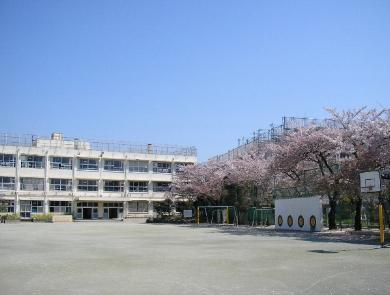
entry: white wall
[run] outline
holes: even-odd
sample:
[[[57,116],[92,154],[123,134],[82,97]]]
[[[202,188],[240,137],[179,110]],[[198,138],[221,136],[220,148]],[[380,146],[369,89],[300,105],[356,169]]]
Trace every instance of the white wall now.
[[[323,222],[322,213],[322,205],[321,201],[320,196],[314,196],[312,197],[299,198],[283,199],[279,199],[275,200],[275,228],[278,229],[289,230],[306,231],[310,231],[310,217],[315,216],[316,220],[316,224],[315,231],[321,231]],[[304,226],[300,227],[298,224],[298,218],[301,214],[304,219]],[[287,221],[290,214],[293,219],[293,225],[289,228]],[[283,219],[283,223],[280,227],[278,224],[278,216],[281,215]]]

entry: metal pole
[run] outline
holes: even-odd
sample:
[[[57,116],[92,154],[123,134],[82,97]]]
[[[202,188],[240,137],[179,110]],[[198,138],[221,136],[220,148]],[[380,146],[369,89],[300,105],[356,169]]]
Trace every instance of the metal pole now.
[[[384,218],[383,205],[381,204],[379,204],[379,217],[380,233],[380,241],[381,247],[384,247]]]
[[[229,224],[229,207],[227,207],[227,224]]]
[[[199,226],[200,222],[200,210],[198,206],[197,208],[197,223]]]

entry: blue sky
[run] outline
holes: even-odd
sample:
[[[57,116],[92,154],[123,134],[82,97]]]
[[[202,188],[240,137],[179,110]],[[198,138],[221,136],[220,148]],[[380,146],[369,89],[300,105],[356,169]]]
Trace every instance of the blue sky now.
[[[268,128],[270,123],[279,123],[282,116],[326,117],[325,107],[333,106],[339,109],[357,108],[361,106],[390,107],[390,1],[231,1],[221,0],[205,1],[33,1],[1,0],[0,5],[0,72],[1,132],[24,133],[48,135],[53,131],[62,131],[65,136],[159,143],[196,145],[201,161],[235,146],[239,137],[251,135],[257,128]]]

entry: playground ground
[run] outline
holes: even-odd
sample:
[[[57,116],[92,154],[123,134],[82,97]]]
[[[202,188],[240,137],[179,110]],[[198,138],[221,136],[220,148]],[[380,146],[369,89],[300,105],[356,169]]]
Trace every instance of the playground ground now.
[[[389,294],[390,248],[378,248],[377,237],[345,234],[318,234],[287,232],[276,232],[272,230],[226,227],[207,227],[148,224],[132,224],[108,222],[82,222],[67,224],[23,223],[0,225],[0,256],[1,260],[0,291],[1,295],[22,294],[218,294]]]

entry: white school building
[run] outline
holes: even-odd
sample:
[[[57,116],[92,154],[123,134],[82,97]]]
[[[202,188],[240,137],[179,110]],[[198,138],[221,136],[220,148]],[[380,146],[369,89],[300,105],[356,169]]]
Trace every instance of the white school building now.
[[[168,146],[147,144],[143,145],[91,141],[76,139],[65,139],[61,133],[53,133],[50,138],[34,136],[11,136],[7,134],[0,134],[0,204],[3,210],[20,214],[21,219],[30,219],[35,214],[49,213],[54,214],[72,214],[75,219],[121,219],[141,217],[145,218],[153,215],[153,203],[163,201],[167,196],[170,184],[175,173],[179,173],[183,166],[197,162],[196,149],[192,147]]]

